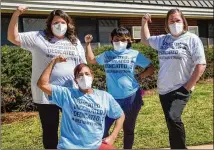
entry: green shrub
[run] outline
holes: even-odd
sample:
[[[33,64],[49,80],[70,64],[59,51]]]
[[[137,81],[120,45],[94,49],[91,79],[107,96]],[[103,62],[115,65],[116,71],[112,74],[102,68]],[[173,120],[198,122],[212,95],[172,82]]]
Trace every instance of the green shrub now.
[[[27,111],[34,110],[34,106],[32,104],[32,98],[30,86],[31,70],[31,53],[20,48],[15,46],[2,46],[1,49],[2,53],[1,66],[1,96],[2,94],[1,108],[2,112],[21,111]]]
[[[209,78],[213,78],[214,76],[214,69],[213,71],[214,67],[214,47],[211,48],[205,51],[207,66],[206,64],[206,69],[203,75],[202,74],[201,80],[204,80]]]
[[[31,63],[32,59],[31,57],[31,53],[18,47],[14,46],[1,46],[2,51],[1,72],[1,96],[2,94],[1,108],[2,112],[21,111],[31,111],[36,109],[32,102],[32,98],[30,86],[31,70]],[[143,89],[151,89],[156,87],[158,68],[159,68],[159,64],[156,50],[138,43],[139,44],[133,44],[131,48],[138,50],[151,60],[156,69],[155,73],[152,76],[142,80],[143,81],[139,81],[140,85]],[[95,77],[93,84],[93,87],[96,88],[106,90],[105,72],[103,66],[97,65],[89,65],[92,69],[94,71]],[[213,54],[213,48],[205,51],[206,52],[207,66],[206,70],[201,79],[202,80],[209,78],[213,78],[213,63],[214,59]],[[107,45],[99,48],[98,47],[94,49],[94,54],[96,56],[107,50],[113,49],[111,45]],[[136,71],[137,72],[143,71],[143,69],[137,66]]]

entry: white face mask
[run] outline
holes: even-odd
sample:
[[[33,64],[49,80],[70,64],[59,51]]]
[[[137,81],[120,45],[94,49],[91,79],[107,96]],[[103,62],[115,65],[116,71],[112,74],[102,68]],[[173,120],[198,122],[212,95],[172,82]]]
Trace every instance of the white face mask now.
[[[169,27],[170,31],[172,35],[180,35],[183,31],[183,23],[173,23],[175,24],[170,24]]]
[[[93,80],[91,76],[84,75],[82,76],[81,77],[77,79],[78,86],[82,89],[84,90],[89,89],[90,89],[92,84]]]
[[[113,42],[114,50],[119,51],[117,52],[121,52],[124,51],[126,48],[128,43],[127,42],[123,42],[119,41],[120,42]]]
[[[52,31],[55,36],[64,36],[67,30],[67,24],[63,24],[60,23],[52,25]]]

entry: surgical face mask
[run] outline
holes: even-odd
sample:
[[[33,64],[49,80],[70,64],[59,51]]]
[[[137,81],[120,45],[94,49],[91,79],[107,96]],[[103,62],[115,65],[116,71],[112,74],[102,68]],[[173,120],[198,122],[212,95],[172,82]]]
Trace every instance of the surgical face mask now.
[[[183,31],[183,23],[173,23],[175,24],[170,24],[169,27],[170,31],[172,35],[180,35]]]
[[[124,51],[126,48],[128,43],[127,42],[123,42],[119,41],[120,42],[113,42],[114,50],[119,51],[117,52],[121,52]]]
[[[84,75],[80,77],[77,79],[78,86],[82,89],[84,90],[89,89],[91,88],[92,82],[93,80],[91,76]]]
[[[63,24],[60,23],[52,25],[52,31],[55,36],[64,36],[67,30],[67,24]]]

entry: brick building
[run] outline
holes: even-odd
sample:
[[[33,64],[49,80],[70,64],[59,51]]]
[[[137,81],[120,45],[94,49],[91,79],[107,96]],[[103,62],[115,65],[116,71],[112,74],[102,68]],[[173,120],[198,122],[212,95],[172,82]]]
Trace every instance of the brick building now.
[[[152,24],[148,25],[150,26],[151,35],[164,34],[164,23],[167,11],[173,8],[177,8],[182,11],[187,19],[189,26],[189,30],[199,35],[206,46],[208,44],[213,45],[213,38],[214,34],[213,29],[214,24],[213,21],[213,0],[172,0],[168,1],[164,0],[97,0],[89,0],[85,1],[81,0],[65,1],[54,1],[30,0],[32,1],[24,0],[2,0],[1,5],[1,45],[10,44],[6,37],[8,25],[13,11],[15,10],[18,5],[24,5],[30,8],[24,14],[20,16],[19,23],[20,32],[40,30],[45,28],[45,22],[48,15],[53,9],[61,9],[68,13],[72,18],[74,20],[77,34],[79,39],[84,43],[84,36],[89,33],[93,35],[94,38],[93,43],[98,44],[105,44],[110,42],[109,36],[112,29],[119,26],[123,26],[129,29],[132,34],[132,38],[136,41],[140,41],[140,33],[141,17],[147,12],[152,15]]]

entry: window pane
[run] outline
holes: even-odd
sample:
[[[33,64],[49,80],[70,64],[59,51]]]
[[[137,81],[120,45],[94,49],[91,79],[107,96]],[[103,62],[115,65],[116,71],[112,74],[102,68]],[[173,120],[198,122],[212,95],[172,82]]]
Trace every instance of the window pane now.
[[[210,38],[214,38],[214,23],[210,21],[208,25],[208,37]]]
[[[92,43],[98,42],[97,34],[96,25],[97,20],[95,19],[86,19],[88,18],[82,19],[78,18],[74,21],[76,22],[76,26],[75,26],[76,28],[77,36],[82,43],[85,43],[84,39],[85,35],[90,34],[93,36],[93,40]]]
[[[31,31],[35,31],[44,30],[46,27],[46,19],[29,18],[23,18],[23,26],[24,32]]]
[[[117,27],[118,25],[118,24],[117,20],[99,20],[99,31],[100,43],[110,43],[110,35],[113,29]]]
[[[7,39],[7,33],[9,24],[11,17],[12,16],[0,16],[2,17],[1,20],[1,45],[6,45],[4,44],[9,45],[13,45],[13,43],[9,42]],[[21,31],[20,24],[19,26],[19,31]]]

